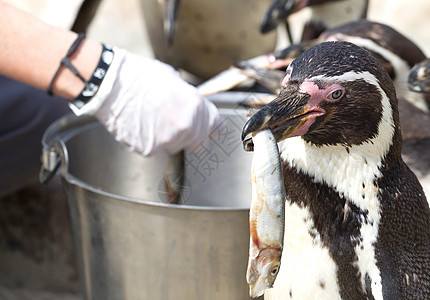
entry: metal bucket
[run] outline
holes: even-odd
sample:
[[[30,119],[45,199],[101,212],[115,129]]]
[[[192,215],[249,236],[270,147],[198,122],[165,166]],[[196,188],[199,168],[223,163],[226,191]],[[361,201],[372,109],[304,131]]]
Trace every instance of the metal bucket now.
[[[247,59],[273,51],[277,42],[277,31],[262,35],[259,29],[261,20],[271,3],[270,0],[225,1],[199,0],[178,1],[179,5],[173,41],[170,46],[167,42],[167,37],[164,31],[163,20],[167,3],[173,1],[145,0],[140,0],[144,18],[145,26],[155,57],[172,65],[177,68],[181,68],[202,79],[207,79],[226,69],[234,62]]]
[[[59,120],[50,126],[43,139],[45,169],[52,171],[58,166],[67,200],[84,292],[86,299],[122,299],[248,299],[248,289],[245,278],[249,240],[248,211],[251,197],[250,166],[252,155],[242,150],[240,135],[246,113],[245,109],[219,108],[224,121],[224,135],[203,144],[199,153],[186,151],[186,182],[181,204],[170,204],[166,202],[163,180],[166,155],[160,154],[147,158],[131,152],[112,138],[97,121],[89,117],[79,118],[68,116]]]

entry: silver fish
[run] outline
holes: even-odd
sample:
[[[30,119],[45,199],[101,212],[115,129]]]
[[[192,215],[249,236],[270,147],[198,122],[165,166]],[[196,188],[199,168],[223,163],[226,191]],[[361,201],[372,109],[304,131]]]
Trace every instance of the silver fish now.
[[[292,59],[286,60],[276,58],[277,52],[275,53],[270,53],[258,56],[245,61],[239,61],[235,63],[228,69],[218,74],[197,86],[199,93],[205,96],[212,95],[221,92],[230,90],[241,85],[252,85],[256,81],[270,90],[277,94],[281,84],[281,81],[284,75],[284,71],[276,70],[276,69],[288,66]]]
[[[264,130],[253,134],[254,153],[253,157],[251,170],[252,182],[252,199],[250,211],[250,243],[248,267],[246,276],[247,282],[250,288],[250,297],[257,297],[263,295],[265,289],[272,287],[279,271],[283,245],[285,218],[285,194],[279,153],[276,141],[270,130]]]

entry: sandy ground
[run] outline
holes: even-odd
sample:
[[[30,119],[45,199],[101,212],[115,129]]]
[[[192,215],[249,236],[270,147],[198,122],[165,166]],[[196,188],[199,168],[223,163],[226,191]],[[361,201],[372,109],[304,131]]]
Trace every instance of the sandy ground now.
[[[124,48],[135,53],[145,56],[153,56],[145,30],[139,0],[103,0],[97,15],[88,33],[88,37]],[[430,56],[430,17],[430,1],[426,0],[371,0],[369,15],[369,19],[390,25],[408,37],[420,46],[426,54]],[[32,12],[51,24],[65,28],[69,28],[73,22],[76,13],[81,3],[81,0],[60,1],[56,0],[5,0],[25,10]],[[18,288],[5,288],[0,281],[0,300],[52,300],[56,299],[73,300],[82,300],[79,295],[71,293],[52,292],[45,290]],[[21,285],[25,287],[25,282]]]

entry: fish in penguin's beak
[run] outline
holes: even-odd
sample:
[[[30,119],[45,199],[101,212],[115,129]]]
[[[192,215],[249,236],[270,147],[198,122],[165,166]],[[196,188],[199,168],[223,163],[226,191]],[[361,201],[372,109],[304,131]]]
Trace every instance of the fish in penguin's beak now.
[[[300,91],[298,84],[289,84],[281,90],[278,96],[273,100],[262,108],[249,119],[242,130],[242,140],[245,151],[253,151],[252,138],[247,138],[251,133],[270,128],[277,142],[279,142],[290,137],[303,135],[308,132],[309,128],[314,122],[316,117],[322,115],[326,112],[317,105],[312,105],[309,101],[312,95]]]

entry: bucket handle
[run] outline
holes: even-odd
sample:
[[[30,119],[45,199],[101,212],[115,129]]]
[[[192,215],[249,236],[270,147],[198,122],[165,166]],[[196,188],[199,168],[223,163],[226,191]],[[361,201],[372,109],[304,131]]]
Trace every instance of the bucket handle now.
[[[44,184],[46,184],[52,179],[59,169],[61,165],[61,161],[64,160],[64,166],[68,167],[67,150],[63,141],[73,136],[76,131],[75,129],[92,124],[96,124],[93,116],[82,116],[78,118],[72,113],[58,119],[47,128],[42,138],[42,150],[41,163],[42,165],[39,174],[39,181]]]
[[[39,181],[43,184],[47,184],[54,176],[58,170],[60,166],[62,161],[61,157],[56,150],[55,147],[49,147],[49,149],[48,149],[44,147],[42,151],[42,164],[41,169],[39,173]]]

